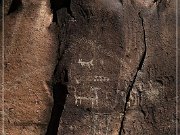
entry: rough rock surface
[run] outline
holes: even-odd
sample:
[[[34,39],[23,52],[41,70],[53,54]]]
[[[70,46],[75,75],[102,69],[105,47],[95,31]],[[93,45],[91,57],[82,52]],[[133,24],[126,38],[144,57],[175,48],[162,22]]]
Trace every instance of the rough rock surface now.
[[[57,14],[57,28],[54,24],[50,25],[51,19],[49,2],[46,0],[24,0],[22,9],[9,15],[5,15],[5,84],[5,130],[7,135],[45,135],[65,135],[171,135],[175,135],[176,129],[176,60],[176,39],[175,33],[176,29],[175,8],[175,0],[69,0],[64,4],[62,0],[54,13]],[[47,82],[51,82],[54,101],[54,106],[52,103],[52,99]],[[5,14],[7,14],[10,4],[6,0],[5,7]]]
[[[2,94],[3,96],[2,91],[2,86],[1,84],[0,89],[0,125],[4,125],[3,124],[2,115],[3,108],[3,104],[1,103],[3,103]],[[2,42],[2,35],[3,37],[2,32],[2,16],[3,18],[2,13],[2,2],[0,2],[0,33],[1,31],[0,38],[0,45]],[[0,60],[0,66],[1,64],[0,69],[0,75],[2,75],[2,60],[1,58]],[[2,58],[2,47],[0,50],[0,57]],[[0,79],[0,83],[2,84],[2,77]],[[2,131],[2,126],[0,127],[0,131]]]
[[[176,91],[175,86],[176,82],[175,53],[176,49],[175,28],[175,1],[171,0],[157,1],[150,0],[150,1],[133,0],[121,1],[114,0],[110,2],[106,0],[86,1],[80,0],[78,1],[72,0],[69,7],[59,9],[57,13],[60,30],[59,38],[60,42],[59,49],[59,61],[54,74],[54,78],[53,82],[55,87],[54,91],[63,89],[60,85],[67,85],[67,96],[60,122],[58,134],[68,135],[72,134],[79,135],[105,135],[115,135],[119,134],[124,135],[154,135],[156,134],[163,135],[167,134],[174,135],[176,126],[176,113],[175,108],[176,104]],[[64,81],[64,76],[68,76],[68,80]],[[66,10],[71,8],[71,14]],[[62,105],[62,101],[56,103]]]
[[[22,9],[7,15],[8,11],[9,4],[6,0],[5,7],[5,23],[4,27],[5,31],[4,35],[5,55],[5,59],[4,63],[5,67],[5,86],[4,84],[5,89],[4,93],[5,99],[4,103],[5,107],[5,131],[6,135],[44,135],[46,131],[50,115],[52,103],[52,98],[50,94],[49,89],[47,82],[51,81],[51,77],[53,73],[56,64],[57,50],[57,44],[56,29],[54,25],[50,25],[51,23],[51,14],[49,6],[49,1],[45,0],[30,0],[26,1],[23,1],[23,5]]]

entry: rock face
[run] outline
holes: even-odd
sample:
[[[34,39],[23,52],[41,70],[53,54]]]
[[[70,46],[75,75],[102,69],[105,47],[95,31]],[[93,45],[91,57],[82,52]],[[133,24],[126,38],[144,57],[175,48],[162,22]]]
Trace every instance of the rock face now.
[[[63,100],[54,103],[64,107],[61,117],[58,133],[60,135],[105,135],[140,135],[145,134],[150,135],[161,134],[159,135],[171,134],[175,134],[176,117],[175,104],[176,93],[175,88],[176,73],[175,64],[175,50],[175,1],[171,0],[158,1],[151,1],[131,0],[123,1],[93,0],[95,1],[72,0],[69,7],[60,7],[57,11],[58,24],[60,28],[59,39],[59,61],[56,67],[53,79],[54,91],[59,91],[64,90],[60,85],[67,85]],[[71,9],[71,14],[67,11]],[[55,111],[53,115],[58,115]]]
[[[176,37],[175,0],[86,0],[50,0],[53,13],[53,21],[57,23],[56,31],[53,29],[54,25],[49,26],[51,22],[50,7],[47,0],[29,0],[27,1],[21,1],[23,5],[21,11],[13,13],[5,17],[5,59],[4,63],[5,67],[5,99],[4,103],[5,107],[5,130],[7,135],[45,135],[65,135],[176,135],[176,122],[177,120],[176,111]],[[48,92],[49,88],[46,82],[52,82],[52,89],[53,97]],[[5,5],[5,13],[8,13],[7,7],[11,4],[7,2]],[[54,99],[54,105],[52,105],[52,98]],[[51,105],[53,110],[50,113]]]
[[[17,10],[7,15],[10,4],[9,1],[5,1],[4,30],[4,49],[5,57],[4,66],[5,70],[4,71],[5,76],[4,77],[5,82],[4,87],[4,93],[5,101],[4,99],[5,113],[4,112],[5,119],[5,131],[6,135],[44,135],[46,131],[50,116],[52,103],[52,98],[48,87],[47,82],[51,81],[51,77],[53,73],[56,64],[57,50],[57,40],[55,26],[51,25],[51,14],[49,6],[48,1],[44,0],[30,0],[26,1],[23,1],[23,5],[21,10]]]

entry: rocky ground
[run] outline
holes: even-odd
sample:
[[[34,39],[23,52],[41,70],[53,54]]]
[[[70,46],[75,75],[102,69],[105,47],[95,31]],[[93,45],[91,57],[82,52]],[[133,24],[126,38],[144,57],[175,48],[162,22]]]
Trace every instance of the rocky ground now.
[[[147,1],[139,0],[93,0],[89,1],[79,0],[57,1],[52,8],[55,10],[54,15],[57,14],[57,24],[52,23],[52,15],[50,11],[50,4],[48,0],[29,0],[23,2],[23,7],[17,11],[5,16],[5,39],[5,79],[5,130],[7,135],[49,135],[140,135],[176,135],[176,39],[176,27],[175,0],[151,0]],[[7,14],[10,3],[5,2],[5,14]]]

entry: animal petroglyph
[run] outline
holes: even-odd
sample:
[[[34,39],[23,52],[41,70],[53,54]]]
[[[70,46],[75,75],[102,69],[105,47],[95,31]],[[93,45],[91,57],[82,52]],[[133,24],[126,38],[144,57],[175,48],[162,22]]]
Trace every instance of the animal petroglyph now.
[[[79,59],[78,63],[83,67],[89,67],[87,68],[91,69],[91,67],[95,66],[93,64],[93,58],[91,61],[87,62],[82,61],[82,59]]]
[[[98,106],[98,90],[102,89],[101,88],[95,87],[91,87],[90,90],[91,91],[96,95],[93,97],[89,97],[81,96],[81,94],[79,95],[77,95],[77,91],[75,87],[74,94],[75,99],[75,103],[78,107],[78,100],[80,105],[82,104],[82,100],[86,100],[91,102],[92,107],[93,109],[94,105]]]

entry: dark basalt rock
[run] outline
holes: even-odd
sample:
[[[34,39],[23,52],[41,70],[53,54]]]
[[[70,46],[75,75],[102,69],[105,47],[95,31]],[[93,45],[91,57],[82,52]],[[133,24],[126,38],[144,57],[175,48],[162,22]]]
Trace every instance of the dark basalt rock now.
[[[59,129],[57,134],[62,135],[138,135],[144,134],[149,135],[164,135],[168,134],[175,135],[175,124],[176,120],[175,113],[175,100],[176,96],[175,87],[175,12],[175,5],[174,1],[153,1],[143,2],[139,0],[132,0],[122,1],[114,0],[110,1],[106,0],[94,0],[90,1],[78,0],[73,0],[64,8],[53,8],[57,17],[57,23],[60,27],[59,36],[59,60],[53,78],[54,85],[63,84],[64,69],[66,69],[66,73],[68,77],[67,88],[68,93],[60,120]],[[56,91],[62,91],[59,87]]]

